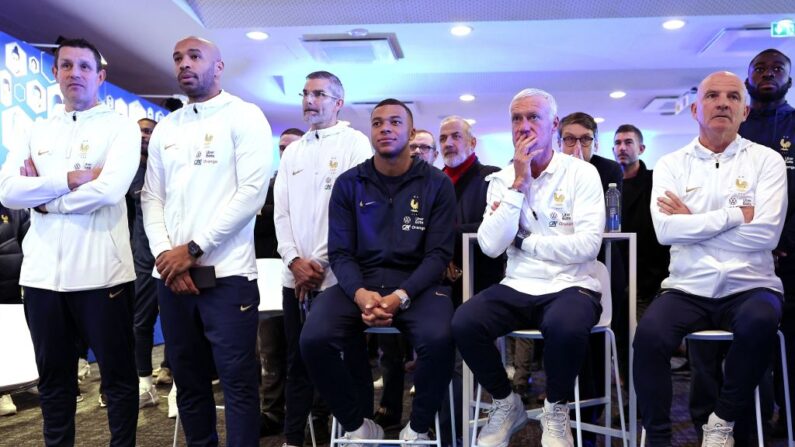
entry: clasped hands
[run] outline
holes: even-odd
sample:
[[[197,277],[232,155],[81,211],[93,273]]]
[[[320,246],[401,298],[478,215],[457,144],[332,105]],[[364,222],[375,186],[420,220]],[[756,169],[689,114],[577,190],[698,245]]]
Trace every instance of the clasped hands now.
[[[196,260],[189,253],[187,244],[183,244],[161,253],[156,257],[155,266],[165,284],[174,294],[183,295],[189,294],[198,295],[199,291],[192,280],[189,273],[189,269],[195,264]]]
[[[359,288],[355,293],[354,301],[360,307],[362,320],[367,326],[374,327],[387,327],[392,325],[393,319],[399,309],[400,303],[400,298],[393,293],[383,296],[376,292],[368,290],[364,288]]]

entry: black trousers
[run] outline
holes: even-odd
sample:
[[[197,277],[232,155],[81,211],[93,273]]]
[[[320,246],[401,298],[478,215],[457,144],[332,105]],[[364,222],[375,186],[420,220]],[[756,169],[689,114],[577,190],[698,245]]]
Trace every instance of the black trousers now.
[[[74,292],[57,292],[29,287],[25,287],[25,312],[33,343],[39,376],[38,388],[43,419],[45,445],[50,446],[75,446],[75,397],[79,392],[77,383],[78,339],[84,340],[95,354],[101,370],[101,387],[106,396],[108,405],[108,424],[111,435],[110,446],[135,446],[138,412],[138,380],[135,367],[132,310],[133,288],[131,282],[108,288]]]

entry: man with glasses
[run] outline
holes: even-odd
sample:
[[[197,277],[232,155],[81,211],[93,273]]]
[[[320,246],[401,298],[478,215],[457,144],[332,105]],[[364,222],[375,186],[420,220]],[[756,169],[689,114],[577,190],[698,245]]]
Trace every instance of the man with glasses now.
[[[574,112],[562,118],[558,131],[558,143],[564,153],[577,157],[592,164],[599,174],[603,189],[606,193],[609,184],[614,183],[622,193],[622,173],[620,165],[613,161],[595,154],[599,148],[597,124],[591,115],[581,112]],[[617,347],[622,365],[627,366],[626,353],[628,349],[628,299],[626,291],[627,280],[618,244],[612,244],[611,296],[613,305],[613,322],[616,329]],[[591,336],[589,350],[580,383],[582,398],[596,397],[604,376],[604,343],[601,335]],[[601,407],[583,410],[583,419],[597,420],[601,412]],[[595,443],[595,436],[587,432],[584,441],[589,444]],[[601,247],[597,259],[605,263],[605,249]],[[623,367],[625,375],[628,368]]]
[[[328,252],[328,223],[329,201],[334,183],[339,175],[370,157],[372,152],[369,140],[364,134],[351,128],[347,122],[338,120],[338,114],[344,103],[344,89],[338,77],[326,71],[319,71],[308,74],[302,93],[303,120],[309,124],[309,130],[283,154],[275,184],[275,202],[274,217],[279,253],[285,265],[282,275],[284,322],[287,345],[287,366],[285,432],[285,441],[288,446],[301,446],[304,442],[304,427],[313,402],[314,388],[308,376],[299,351],[298,343],[307,311],[311,310],[313,298],[320,292],[336,284],[337,279],[329,267]],[[363,386],[372,387],[372,376],[359,378]],[[327,429],[327,420],[314,425],[316,429]]]
[[[420,129],[416,129],[414,138],[410,141],[409,146],[412,157],[418,157],[431,165],[433,165],[438,155],[433,134],[426,130]]]

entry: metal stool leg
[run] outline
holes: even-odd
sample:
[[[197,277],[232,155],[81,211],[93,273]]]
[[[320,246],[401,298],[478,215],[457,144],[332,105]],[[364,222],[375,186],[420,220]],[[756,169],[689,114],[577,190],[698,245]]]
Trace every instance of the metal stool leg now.
[[[472,430],[472,434],[470,439],[470,443],[471,447],[476,447],[477,430],[480,411],[480,406],[482,395],[482,385],[478,384],[476,392],[475,407],[474,414],[473,418],[474,422]]]
[[[455,412],[454,397],[453,393],[454,391],[453,382],[452,379],[448,386],[449,400],[450,413],[451,435],[451,447],[457,447],[457,440]],[[437,437],[440,437],[440,435],[437,431]]]
[[[577,446],[583,446],[582,439],[581,413],[579,390],[579,384],[578,377],[575,377],[575,381],[574,390],[576,427],[577,439]]]
[[[628,434],[626,428],[625,417],[623,407],[623,400],[619,375],[619,367],[617,358],[618,354],[614,332],[608,328],[606,332],[609,336],[611,344],[612,356],[611,354],[613,364],[619,411],[623,443],[624,447],[628,447]],[[609,414],[605,416],[607,418]]]
[[[177,413],[175,424],[173,440],[173,447],[177,447],[177,439],[179,430],[180,422],[179,413]]]
[[[313,447],[317,447],[315,433],[312,416],[312,415],[311,411],[307,419],[307,423],[309,427],[312,444]]]
[[[755,411],[757,429],[758,445],[760,447],[764,447],[763,434],[762,420],[761,415],[761,409],[759,393],[759,387],[757,386],[754,391]]]
[[[793,441],[793,437],[792,418],[791,413],[792,409],[791,405],[789,384],[788,377],[788,369],[786,353],[786,345],[783,333],[779,330],[777,334],[779,338],[780,346],[780,353],[782,368],[782,374],[785,399],[785,405],[787,429],[788,436],[786,445],[791,446],[795,445],[795,441]]]

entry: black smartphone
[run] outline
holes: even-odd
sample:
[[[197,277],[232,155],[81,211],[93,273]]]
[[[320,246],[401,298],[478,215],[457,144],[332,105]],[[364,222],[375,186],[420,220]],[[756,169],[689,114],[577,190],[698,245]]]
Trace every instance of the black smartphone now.
[[[211,288],[216,286],[216,278],[214,266],[196,266],[190,268],[189,271],[190,276],[195,286],[199,289]]]

